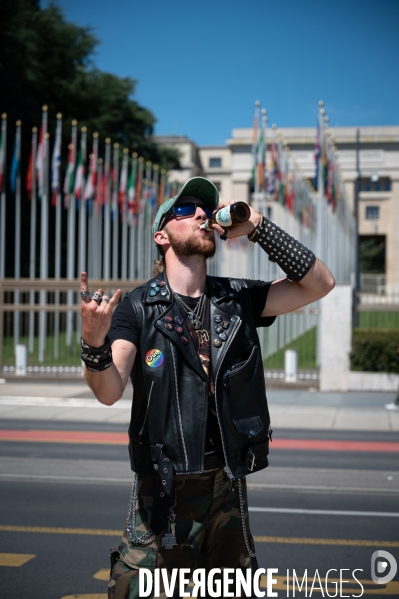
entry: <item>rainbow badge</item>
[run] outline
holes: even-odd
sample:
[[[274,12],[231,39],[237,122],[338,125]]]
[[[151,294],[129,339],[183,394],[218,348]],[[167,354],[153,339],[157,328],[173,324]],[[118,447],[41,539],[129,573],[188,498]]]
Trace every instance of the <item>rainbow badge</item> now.
[[[160,350],[156,349],[152,349],[146,353],[145,360],[147,365],[152,368],[156,368],[158,367],[163,363],[164,357],[163,353]]]

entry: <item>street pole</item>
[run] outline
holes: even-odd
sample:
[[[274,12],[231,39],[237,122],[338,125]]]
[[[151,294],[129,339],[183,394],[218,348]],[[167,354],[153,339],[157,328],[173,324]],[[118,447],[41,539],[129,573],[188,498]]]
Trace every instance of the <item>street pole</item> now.
[[[355,283],[354,290],[353,313],[353,328],[359,328],[359,313],[358,308],[359,304],[360,282],[359,246],[359,203],[360,181],[360,130],[357,128],[356,137],[356,175],[355,184],[354,207],[355,229]]]

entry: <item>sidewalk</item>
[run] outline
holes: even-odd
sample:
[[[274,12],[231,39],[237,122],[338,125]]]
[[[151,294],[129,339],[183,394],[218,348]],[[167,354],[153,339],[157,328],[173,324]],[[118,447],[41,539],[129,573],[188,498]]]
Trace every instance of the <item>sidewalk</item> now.
[[[384,405],[394,400],[395,393],[330,393],[314,391],[272,389],[267,393],[273,428],[332,430],[349,430],[364,431],[399,432],[399,412],[392,412],[385,410]],[[132,390],[129,382],[121,400],[111,407],[100,405],[83,381],[54,382],[44,381],[13,381],[0,385],[0,419],[120,423],[129,423],[130,419]]]

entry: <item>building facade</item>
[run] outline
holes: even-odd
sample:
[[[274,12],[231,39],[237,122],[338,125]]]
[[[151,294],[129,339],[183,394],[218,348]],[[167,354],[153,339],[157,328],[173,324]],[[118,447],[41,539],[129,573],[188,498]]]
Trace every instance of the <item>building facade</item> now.
[[[399,126],[379,126],[377,127],[337,127],[329,129],[338,150],[341,175],[345,184],[346,194],[353,211],[355,196],[355,184],[357,177],[357,133],[359,129],[359,170],[360,174],[359,213],[359,232],[361,240],[373,240],[383,248],[385,268],[385,276],[380,279],[388,291],[399,292],[399,228],[397,224],[399,220]],[[213,181],[219,190],[221,202],[233,200],[251,203],[252,137],[253,133],[251,128],[232,129],[232,135],[225,145],[213,146],[198,146],[191,140],[183,136],[157,137],[159,143],[176,147],[180,150],[182,170],[171,173],[171,177],[182,182],[195,175],[202,175]],[[306,177],[313,181],[315,173],[314,151],[316,135],[316,128],[280,128],[279,132],[284,138]],[[269,127],[266,134],[267,144],[271,143],[273,132]]]

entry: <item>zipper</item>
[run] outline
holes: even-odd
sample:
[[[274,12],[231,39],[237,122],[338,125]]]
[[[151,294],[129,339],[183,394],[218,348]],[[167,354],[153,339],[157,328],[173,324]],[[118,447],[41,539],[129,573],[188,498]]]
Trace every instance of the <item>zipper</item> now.
[[[220,359],[219,366],[215,378],[215,404],[218,423],[221,437],[223,453],[226,465],[224,469],[226,473],[230,480],[230,485],[234,491],[233,483],[234,479],[231,469],[228,464],[227,455],[223,433],[220,418],[217,400],[217,381],[220,370],[223,360],[224,356],[234,339],[241,325],[242,321],[237,316],[238,320],[236,322],[236,327],[233,334],[229,338],[227,342],[224,346],[224,351]]]
[[[232,368],[226,371],[226,372],[223,376],[223,384],[226,389],[227,386],[227,380],[230,375],[233,376],[238,373],[248,365],[251,360],[254,353],[257,348],[256,344],[252,349],[249,357],[241,366],[236,368]]]
[[[146,410],[144,420],[138,436],[142,436],[144,428],[147,418],[149,410],[150,403],[152,394],[153,387],[155,383],[155,380],[152,380],[150,389],[148,397]]]

